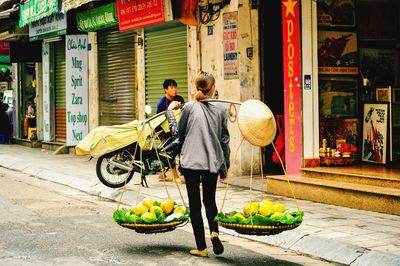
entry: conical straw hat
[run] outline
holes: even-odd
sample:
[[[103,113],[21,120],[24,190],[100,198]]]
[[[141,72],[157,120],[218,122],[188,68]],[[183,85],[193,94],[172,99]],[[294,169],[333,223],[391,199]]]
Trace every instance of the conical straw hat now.
[[[258,100],[246,100],[240,107],[238,114],[238,123],[241,133],[246,140],[253,145],[261,147],[269,145],[274,139],[276,134],[276,124],[274,116],[272,112],[267,105],[262,102]]]

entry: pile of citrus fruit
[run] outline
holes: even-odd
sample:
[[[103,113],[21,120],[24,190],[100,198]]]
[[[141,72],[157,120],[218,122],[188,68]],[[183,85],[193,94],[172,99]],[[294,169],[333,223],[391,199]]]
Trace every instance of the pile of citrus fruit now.
[[[143,201],[135,206],[133,206],[129,209],[123,208],[115,211],[113,215],[113,220],[119,223],[149,224],[162,223],[167,223],[177,221],[183,221],[189,219],[189,210],[185,209],[183,206],[179,205],[174,201],[170,199],[163,200],[157,201],[151,198],[144,198]]]
[[[304,212],[299,210],[289,209],[282,203],[274,203],[268,200],[265,200],[260,202],[253,202],[246,204],[243,209],[243,212],[233,211],[225,214],[221,212],[217,215],[216,220],[225,223],[239,224],[250,225],[259,225],[263,226],[270,225],[285,225],[300,224],[303,219]]]

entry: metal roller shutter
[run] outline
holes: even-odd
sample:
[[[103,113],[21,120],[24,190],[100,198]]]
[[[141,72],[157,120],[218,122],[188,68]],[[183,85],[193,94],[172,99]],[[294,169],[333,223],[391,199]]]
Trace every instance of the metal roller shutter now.
[[[120,33],[115,27],[111,29],[103,30],[98,32],[98,54],[99,76],[99,121],[100,125],[113,125],[127,123],[137,118],[136,113],[136,88],[137,88],[134,41],[134,34],[131,32]]]
[[[56,102],[55,107],[55,142],[66,142],[66,73],[65,50],[65,41],[54,43],[55,57],[55,98]]]
[[[187,62],[187,26],[182,25],[171,28],[148,32],[145,32],[145,76],[146,98],[146,103],[152,107],[153,115],[157,110],[157,103],[164,94],[163,83],[165,79],[174,79],[178,84],[178,94],[185,98],[187,102],[188,83]]]

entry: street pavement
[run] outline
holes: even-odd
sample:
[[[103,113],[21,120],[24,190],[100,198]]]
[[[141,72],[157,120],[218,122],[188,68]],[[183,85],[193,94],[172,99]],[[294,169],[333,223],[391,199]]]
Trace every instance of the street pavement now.
[[[229,180],[230,186],[219,182],[217,190],[217,205],[224,212],[235,210],[241,210],[246,202],[268,199],[274,202],[280,202],[291,208],[299,208],[305,212],[304,221],[298,228],[272,236],[252,236],[239,234],[229,229],[219,228],[222,233],[253,240],[285,248],[332,262],[348,265],[400,265],[400,216],[375,212],[360,210],[277,196],[262,192],[263,186],[260,178],[253,178],[252,183],[249,177],[240,177],[234,176]],[[29,174],[38,178],[66,185],[80,190],[89,194],[117,201],[124,205],[134,205],[139,200],[145,197],[152,197],[158,199],[170,197],[178,202],[187,202],[185,186],[172,183],[158,182],[157,176],[148,176],[149,189],[138,185],[140,177],[136,173],[132,180],[125,188],[119,189],[108,188],[98,181],[95,170],[96,159],[88,161],[88,157],[69,155],[54,155],[52,151],[30,148],[18,145],[0,145],[0,166]]]

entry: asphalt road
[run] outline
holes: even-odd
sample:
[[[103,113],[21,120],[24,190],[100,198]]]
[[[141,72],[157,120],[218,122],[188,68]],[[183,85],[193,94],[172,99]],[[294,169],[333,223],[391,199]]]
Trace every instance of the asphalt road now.
[[[112,213],[117,207],[116,203],[103,200],[71,188],[35,178],[22,173],[0,168],[0,265],[147,265],[281,265],[332,265],[332,264],[291,251],[238,237],[226,235],[221,236],[226,250],[222,256],[214,256],[210,247],[210,258],[200,258],[191,256],[188,252],[195,246],[190,224],[170,232],[158,234],[139,234],[131,230],[120,227],[112,219]],[[208,239],[208,246],[211,247],[211,243]]]

